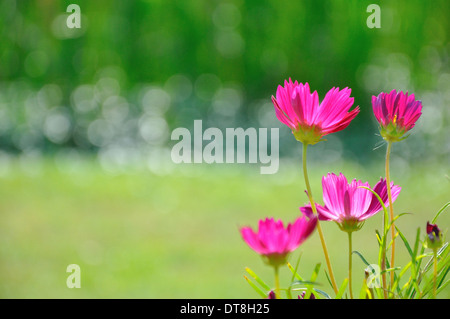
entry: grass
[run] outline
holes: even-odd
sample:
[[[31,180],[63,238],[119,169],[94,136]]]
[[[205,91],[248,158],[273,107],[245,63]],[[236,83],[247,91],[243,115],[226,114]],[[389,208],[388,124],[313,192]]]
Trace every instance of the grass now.
[[[35,163],[32,170],[13,160],[0,178],[0,298],[258,298],[258,294],[244,281],[245,267],[249,267],[269,284],[273,284],[273,272],[242,240],[238,230],[241,225],[256,225],[258,219],[271,216],[292,222],[299,214],[298,207],[307,202],[300,166],[295,163],[282,163],[278,175],[259,175],[258,167],[238,165],[212,166],[181,165],[169,174],[156,174],[144,169],[131,169],[119,174],[106,173],[94,160],[82,159],[75,164],[68,163],[65,170],[50,159]],[[412,241],[419,226],[424,231],[427,220],[431,220],[439,208],[449,200],[450,183],[444,176],[446,169],[436,165],[426,169],[422,166],[411,167],[412,174],[392,174],[394,182],[402,186],[403,190],[395,205],[396,213],[409,212],[413,214],[401,217],[397,224],[408,239]],[[347,274],[347,238],[334,223],[322,223],[338,285],[342,283]],[[322,290],[332,293],[323,272],[325,267],[318,234],[314,233],[291,257],[293,261],[302,253],[299,274],[309,279],[317,262],[323,262],[318,278]],[[380,229],[382,221],[380,214],[366,222],[362,230],[354,234],[354,250],[360,251],[368,261],[376,263],[378,253],[374,229]],[[383,173],[381,168],[366,169],[353,163],[335,163],[336,172],[341,171],[351,178],[356,177],[373,185]],[[315,200],[321,203],[320,177],[334,168],[329,166],[325,169],[311,164],[310,175]],[[66,280],[69,275],[65,268],[70,264],[78,264],[81,269],[81,289],[67,289]],[[354,293],[358,295],[365,265],[355,254],[353,269]],[[397,265],[404,265],[408,260],[407,252],[400,239],[397,244]],[[286,286],[292,277],[287,267],[280,272],[282,286]],[[448,212],[438,219],[439,226],[446,232],[450,220]],[[448,288],[439,297],[450,298],[450,292]]]

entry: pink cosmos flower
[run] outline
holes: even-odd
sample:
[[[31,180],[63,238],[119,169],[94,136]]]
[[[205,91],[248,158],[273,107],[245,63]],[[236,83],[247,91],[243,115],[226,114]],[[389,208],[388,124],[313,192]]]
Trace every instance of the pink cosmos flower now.
[[[314,217],[308,219],[304,216],[299,218],[292,224],[289,223],[285,229],[282,220],[275,221],[273,218],[267,218],[259,221],[258,231],[254,232],[252,228],[248,227],[241,228],[241,234],[244,240],[254,251],[263,256],[270,265],[277,266],[286,262],[287,255],[294,250],[311,235],[316,226],[317,218],[313,216]]]
[[[414,94],[409,95],[400,91],[393,90],[389,93],[380,93],[377,97],[372,95],[372,105],[375,116],[380,125],[380,132],[383,138],[388,141],[399,141],[403,139],[403,135],[414,127],[416,122],[421,115],[422,105],[421,101],[416,101]]]
[[[341,90],[333,87],[325,96],[323,100],[319,105],[318,91],[310,92],[310,88],[308,83],[303,84],[296,81],[294,83],[289,78],[289,82],[285,80],[284,87],[278,86],[276,94],[276,98],[272,95],[272,101],[274,105],[277,118],[291,129],[296,139],[303,143],[310,144],[314,144],[320,141],[324,135],[340,131],[347,127],[360,111],[358,106],[350,112],[349,111],[355,99],[350,97],[351,89],[345,88]]]
[[[368,182],[364,183],[355,179],[349,184],[346,178],[342,173],[337,176],[331,172],[322,178],[323,198],[325,205],[323,206],[316,204],[319,220],[332,220],[338,223],[341,229],[348,232],[359,230],[362,226],[362,222],[382,210],[382,206],[376,196],[370,191],[359,186],[371,187]],[[387,192],[387,187],[385,179],[381,179],[372,189],[379,195],[387,208],[389,202]],[[391,183],[392,201],[394,202],[400,192],[401,188]],[[313,215],[310,203],[300,208],[301,212],[306,216],[311,216]]]

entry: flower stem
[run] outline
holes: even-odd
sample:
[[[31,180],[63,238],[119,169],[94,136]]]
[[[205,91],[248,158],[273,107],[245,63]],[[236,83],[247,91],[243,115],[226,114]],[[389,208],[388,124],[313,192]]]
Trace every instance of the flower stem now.
[[[348,285],[349,283],[349,288],[350,298],[353,299],[352,286],[352,232],[348,232],[349,250],[349,270],[348,277],[349,275],[349,280]]]
[[[275,299],[281,299],[280,292],[279,274],[279,267],[277,266],[274,267],[275,273]]]
[[[303,155],[302,153],[303,161],[303,172],[306,186],[307,190],[307,193],[314,215],[318,217],[318,215],[314,200],[313,199],[310,185],[307,170],[307,144],[303,142]],[[336,283],[330,261],[327,248],[319,220],[317,220],[317,227],[321,242],[325,257],[326,262],[328,269],[333,289],[337,295],[338,291],[337,285]]]
[[[381,262],[380,266],[381,272],[382,281],[382,285],[384,297],[386,299],[388,298],[386,285],[386,272],[385,274],[386,266],[386,237],[388,236],[383,235],[381,247],[382,252],[381,253]],[[387,234],[384,226],[383,229],[383,234]],[[386,225],[386,217],[384,217],[384,221],[383,225]]]
[[[437,249],[433,249],[433,296],[434,300],[436,298],[437,280]]]
[[[389,204],[390,218],[391,224],[392,222],[391,229],[392,245],[391,256],[391,260],[390,267],[394,269],[395,249],[395,228],[393,222],[394,216],[392,198],[392,193],[391,189],[389,165],[391,149],[392,145],[392,141],[388,141],[388,144],[386,154],[386,182]],[[391,285],[394,281],[394,272],[391,272]]]

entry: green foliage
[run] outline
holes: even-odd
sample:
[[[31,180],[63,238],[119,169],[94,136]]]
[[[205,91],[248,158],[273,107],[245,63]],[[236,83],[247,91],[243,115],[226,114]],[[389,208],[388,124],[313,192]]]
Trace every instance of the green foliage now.
[[[416,228],[431,219],[449,221],[443,214],[450,202],[440,209],[432,219],[428,218],[437,203],[448,202],[449,186],[440,177],[448,162],[448,86],[448,0],[382,3],[383,25],[378,31],[366,27],[368,1],[290,1],[281,5],[276,0],[218,2],[214,1],[78,1],[85,19],[80,33],[64,34],[66,3],[55,1],[26,1],[4,0],[0,2],[0,178],[0,240],[0,297],[168,297],[246,297],[249,291],[240,289],[240,282],[235,280],[234,260],[253,261],[237,239],[223,244],[223,238],[235,238],[236,225],[263,213],[292,216],[292,207],[307,200],[299,195],[293,167],[267,182],[243,169],[164,169],[163,156],[171,146],[170,131],[178,126],[191,127],[193,119],[202,119],[214,127],[280,127],[280,134],[291,134],[275,119],[270,97],[286,77],[309,83],[323,97],[332,86],[350,87],[361,112],[351,125],[312,152],[312,157],[359,176],[379,177],[380,169],[366,166],[381,158],[373,149],[379,139],[370,106],[371,95],[394,89],[412,91],[424,102],[424,115],[417,125],[422,134],[414,134],[395,152],[398,184],[411,191],[399,204],[402,209],[414,209],[414,219],[396,231],[405,249],[404,267],[385,269],[396,274],[389,292],[391,298],[428,298],[434,295],[448,297],[449,244],[434,253],[426,250]],[[289,288],[284,290],[288,298],[296,287],[318,298],[333,298],[322,285],[327,281],[315,263],[322,255],[313,251],[293,268]],[[364,265],[380,257],[391,247],[387,239],[388,221],[386,209],[383,230],[376,230],[377,246],[357,254]],[[64,268],[75,260],[86,270],[81,291],[68,290],[64,285]],[[270,286],[248,268],[246,279],[262,298]],[[280,150],[283,157],[294,158],[298,149],[295,139],[284,139]],[[383,291],[362,286],[360,298],[372,290],[371,298],[381,298]],[[349,283],[344,279],[336,297],[344,298]],[[363,242],[371,242],[372,233],[359,234]],[[337,264],[346,260],[338,253],[332,257]],[[337,240],[336,230],[327,229],[327,235]],[[316,167],[315,181],[325,173]],[[313,273],[307,281],[298,273]],[[148,161],[151,172],[140,170]],[[92,158],[100,160],[100,167],[93,163]],[[275,200],[265,195],[276,193]]]
[[[411,1],[406,4],[391,2],[382,4],[382,25],[380,29],[369,29],[366,24],[368,1],[295,1],[279,5],[275,0],[212,2],[208,0],[194,1],[78,1],[84,18],[80,32],[71,34],[64,24],[67,17],[66,3],[4,0],[0,6],[0,29],[2,33],[0,76],[0,148],[12,153],[34,150],[51,153],[64,148],[73,148],[86,152],[94,152],[110,147],[123,147],[119,140],[133,140],[132,150],[170,143],[167,133],[153,140],[136,128],[134,121],[144,122],[146,115],[161,117],[169,129],[192,126],[192,120],[202,118],[215,127],[279,126],[275,118],[269,121],[267,113],[272,112],[270,98],[277,86],[290,77],[310,84],[322,98],[331,87],[350,87],[361,112],[348,129],[333,137],[336,141],[331,150],[345,158],[356,158],[362,164],[373,158],[372,148],[379,139],[372,133],[376,130],[370,104],[371,95],[394,89],[415,90],[416,96],[424,101],[424,108],[431,108],[440,114],[424,124],[425,136],[413,136],[408,142],[415,151],[401,155],[415,161],[424,159],[431,153],[436,160],[445,160],[448,153],[441,147],[446,141],[445,129],[449,120],[444,101],[448,54],[447,50],[449,21],[445,13],[450,9],[448,1]],[[282,156],[291,156],[296,141],[286,141],[281,148]],[[226,111],[220,110],[219,105],[226,105]]]

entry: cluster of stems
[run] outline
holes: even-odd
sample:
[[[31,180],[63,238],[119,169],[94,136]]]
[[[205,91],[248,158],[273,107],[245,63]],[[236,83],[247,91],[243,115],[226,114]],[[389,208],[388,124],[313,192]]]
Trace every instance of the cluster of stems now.
[[[394,218],[392,194],[391,188],[389,164],[392,145],[392,141],[388,141],[385,163],[385,169],[389,206],[392,243],[391,244],[391,257],[390,266],[394,268],[395,258],[395,228],[393,224]],[[319,220],[317,223],[317,228],[319,235],[332,287],[335,293],[338,294],[338,289],[335,278],[323,232]],[[303,151],[302,155],[303,173],[309,201],[314,215],[318,216],[317,209],[313,198],[307,170],[307,143],[303,143]],[[352,231],[348,231],[348,274],[349,294],[351,299],[353,299],[352,282]],[[386,251],[383,251],[382,256],[381,267],[382,281],[384,296],[387,300],[389,288],[387,284],[386,273]],[[390,282],[394,283],[394,272],[391,272]],[[276,268],[276,284],[278,281],[278,273]],[[388,224],[385,220],[384,225]]]

